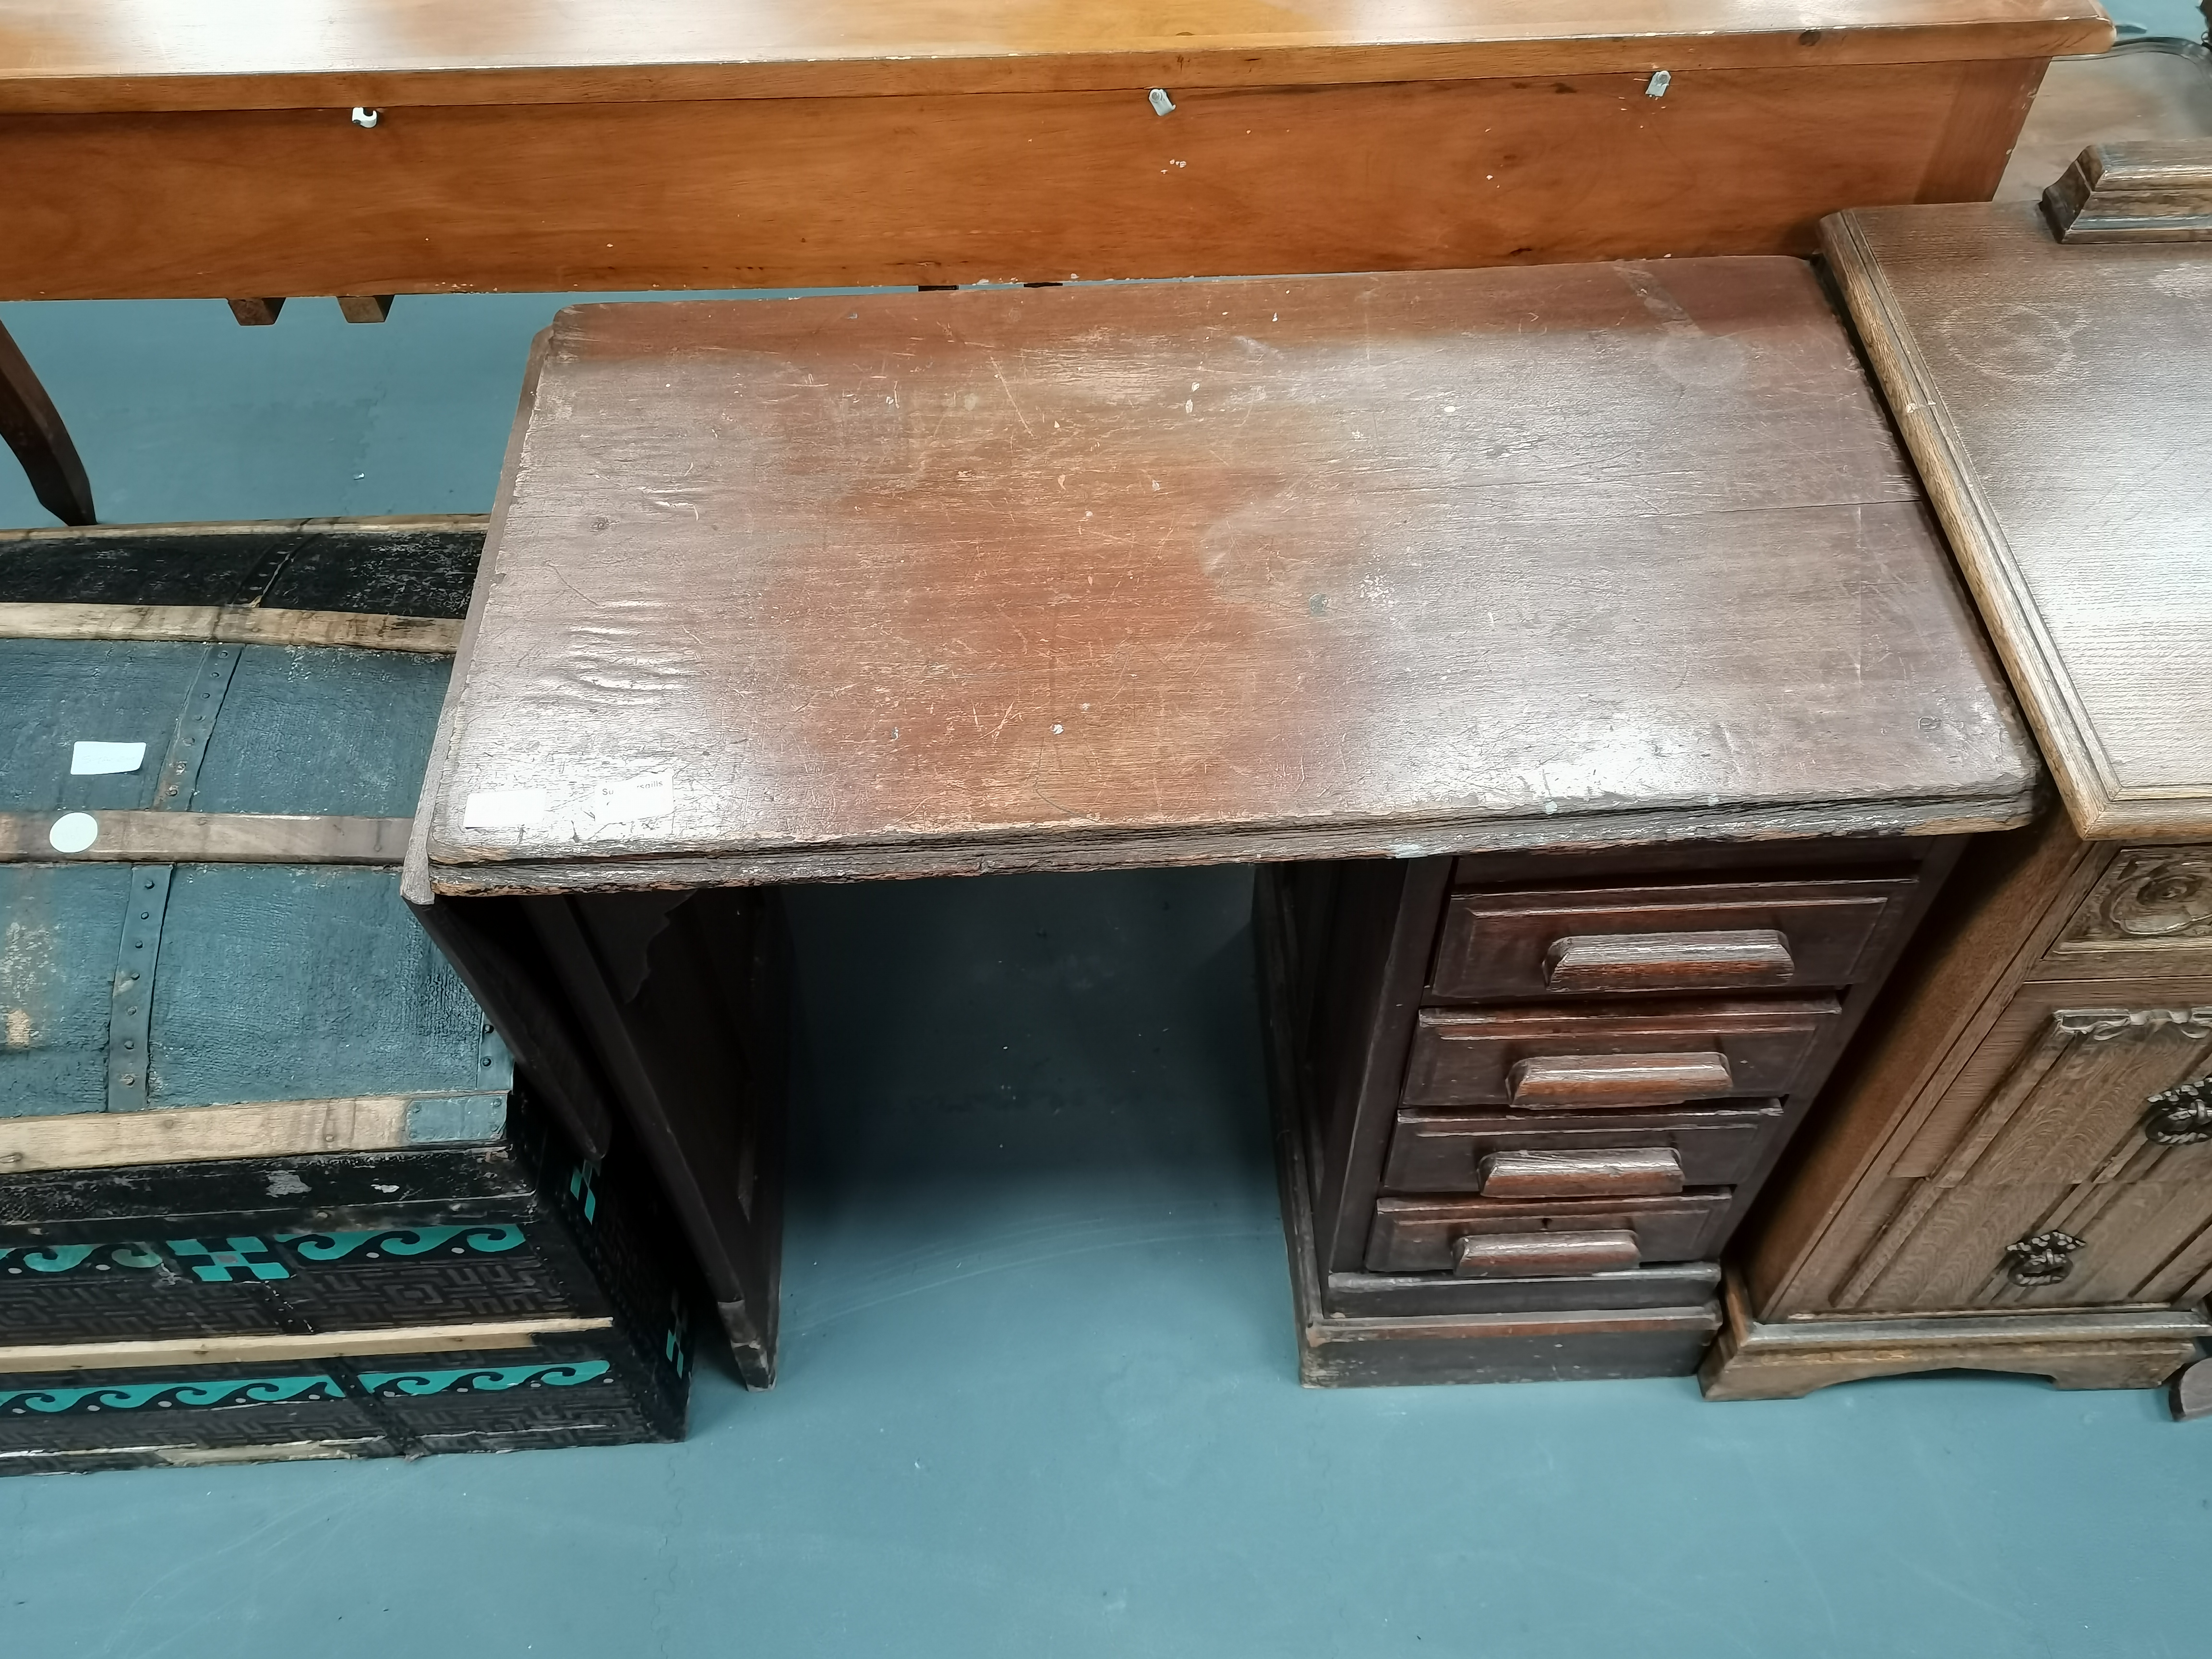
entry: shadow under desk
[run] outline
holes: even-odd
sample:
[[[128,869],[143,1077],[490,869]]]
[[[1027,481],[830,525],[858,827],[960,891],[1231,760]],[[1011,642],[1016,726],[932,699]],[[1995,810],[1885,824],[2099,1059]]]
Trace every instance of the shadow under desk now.
[[[629,1121],[682,1219],[748,1381],[773,1378],[789,977],[780,885],[989,872],[1252,863],[1304,1376],[1327,1383],[1686,1373],[1718,1326],[1717,1258],[1967,835],[2027,821],[2039,769],[1904,455],[1809,265],[1752,258],[1455,272],[571,308],[538,342],[409,854],[404,890],[546,1098],[588,1149]],[[886,985],[843,988],[854,1043]]]

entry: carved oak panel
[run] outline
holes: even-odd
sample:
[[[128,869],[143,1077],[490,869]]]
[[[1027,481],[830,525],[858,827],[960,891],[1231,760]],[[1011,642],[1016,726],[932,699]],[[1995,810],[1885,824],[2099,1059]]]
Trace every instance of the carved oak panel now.
[[[1900,1182],[1900,1206],[1843,1283],[1838,1309],[1893,1311],[2174,1302],[2212,1272],[2212,1004],[2137,1001],[2102,1006],[2052,1006],[2061,995],[2110,990],[2110,986],[2032,987],[2014,1006],[2027,1032],[2002,1080],[1941,1148],[1915,1147],[1918,1178]]]

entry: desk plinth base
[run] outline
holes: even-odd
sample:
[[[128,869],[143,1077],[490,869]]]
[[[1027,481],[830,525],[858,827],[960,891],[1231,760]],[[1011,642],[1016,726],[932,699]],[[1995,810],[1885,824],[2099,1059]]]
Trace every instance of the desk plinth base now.
[[[1278,1090],[1278,1162],[1298,1342],[1299,1380],[1309,1387],[1337,1387],[1602,1379],[1692,1375],[1721,1323],[1717,1298],[1693,1299],[1717,1275],[1708,1266],[1486,1285],[1463,1281],[1428,1284],[1375,1275],[1334,1275],[1335,1300],[1407,1309],[1438,1296],[1520,1304],[1483,1312],[1331,1312],[1318,1272],[1303,1144]],[[1571,1305],[1595,1300],[1632,1304],[1601,1308]],[[1661,1305],[1632,1305],[1655,1297]]]
[[[2041,1375],[2064,1389],[2156,1389],[2201,1355],[2200,1340],[2212,1336],[2212,1323],[2200,1312],[2179,1310],[2027,1310],[2014,1313],[1940,1315],[1881,1319],[1837,1318],[1764,1323],[1750,1319],[1741,1285],[1731,1274],[1726,1286],[1726,1322],[1698,1374],[1705,1399],[1717,1401],[1797,1398],[1833,1383],[1944,1370],[1975,1370]]]

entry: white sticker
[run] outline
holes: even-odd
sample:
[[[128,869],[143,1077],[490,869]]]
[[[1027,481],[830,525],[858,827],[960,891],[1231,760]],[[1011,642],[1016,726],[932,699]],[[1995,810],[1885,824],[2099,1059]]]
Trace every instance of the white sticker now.
[[[135,773],[143,764],[148,745],[143,742],[78,741],[74,744],[70,770],[72,775],[97,775]]]
[[[635,822],[668,817],[674,811],[672,773],[664,771],[632,779],[602,789],[584,804],[583,812],[600,824]]]
[[[59,817],[49,830],[49,844],[57,850],[67,854],[80,853],[91,847],[97,839],[99,830],[97,820],[89,813],[73,812]]]
[[[467,830],[526,829],[544,820],[548,813],[548,801],[544,791],[535,789],[477,791],[468,795],[465,806],[463,827]]]

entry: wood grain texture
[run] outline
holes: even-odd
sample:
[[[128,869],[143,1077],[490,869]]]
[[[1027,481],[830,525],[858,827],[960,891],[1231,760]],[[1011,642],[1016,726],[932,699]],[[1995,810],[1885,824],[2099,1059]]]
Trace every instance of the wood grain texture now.
[[[0,811],[0,862],[170,864],[183,862],[234,862],[276,864],[397,865],[404,858],[412,823],[407,817],[387,817],[125,810],[94,812],[98,838],[80,851],[58,852],[51,837],[59,813]]]
[[[287,10],[282,28],[217,0],[188,0],[149,12],[109,0],[64,8],[46,0],[0,3],[0,108],[30,111],[254,107],[770,97],[1225,85],[1555,72],[1570,67],[1630,70],[1772,63],[1887,63],[1937,57],[2003,58],[2100,50],[2112,40],[2112,24],[2091,0],[1829,0],[1786,5],[1778,0],[1578,0],[1567,6],[1538,0],[1302,0],[1293,7],[1253,0],[1108,0],[1104,3],[1011,6],[989,0],[651,0],[643,4],[582,3],[551,10],[520,0],[434,7],[415,0],[311,0]]]
[[[66,526],[88,526],[97,519],[91,489],[84,468],[65,425],[40,381],[4,326],[0,326],[0,441],[4,441],[23,467],[36,499]]]
[[[1702,989],[1771,987],[1791,981],[1796,969],[1786,938],[1778,930],[1768,928],[1613,936],[1571,935],[1560,939],[1548,953],[1547,981],[1556,991],[1601,993],[1644,990],[1691,991]]]
[[[2034,769],[1901,458],[1808,270],[1793,261],[1729,262],[570,310],[556,322],[522,422],[426,802],[425,847],[440,891],[499,891],[1466,849],[1714,835],[1935,832],[2018,820]]]
[[[410,1146],[409,1096],[389,1096],[315,1101],[284,1101],[127,1113],[100,1112],[52,1116],[0,1117],[0,1173],[14,1175],[46,1170],[109,1168],[143,1164],[395,1150]]]
[[[2166,1300],[2153,1292],[2164,1271],[2199,1236],[2212,1231],[2212,1157],[2197,1146],[2160,1147],[2144,1137],[2149,1096],[2201,1074],[2212,1054],[2212,980],[2032,986],[2017,994],[1976,1056],[1984,1066],[2007,1066],[1994,1085],[1969,1066],[1887,1174],[1912,1184],[1908,1195],[1834,1293],[1838,1310],[1898,1312],[1993,1306],[2128,1304]],[[2054,1228],[2082,1237],[2087,1247],[2062,1282],[2030,1289],[2010,1282],[2004,1248],[2023,1237]],[[2195,1273],[2183,1273],[2173,1290],[2185,1289]]]
[[[0,1347],[0,1375],[48,1370],[123,1370],[190,1364],[235,1364],[282,1362],[318,1358],[529,1349],[538,1338],[611,1330],[614,1322],[607,1317],[562,1318],[419,1326],[388,1330],[222,1336],[197,1340],[175,1338],[96,1343],[22,1345]]]
[[[1451,1257],[1454,1276],[1465,1279],[1540,1278],[1618,1270],[1636,1266],[1640,1258],[1637,1234],[1625,1230],[1599,1230],[1588,1231],[1462,1237],[1454,1242]]]
[[[2004,59],[1678,72],[1662,100],[1644,95],[1650,71],[1185,91],[1163,119],[1140,90],[392,108],[367,132],[337,107],[152,114],[0,116],[0,169],[9,178],[9,236],[0,240],[0,299],[965,283],[1443,267],[1711,253],[1812,252],[1818,217],[1849,204],[1983,199],[1996,185],[2043,60]]]
[[[156,640],[291,646],[332,646],[451,654],[459,643],[460,623],[450,619],[335,611],[288,611],[240,605],[186,606],[21,602],[0,602],[0,638],[36,638],[65,640]]]
[[[1686,1184],[1681,1158],[1669,1147],[1606,1149],[1601,1151],[1507,1151],[1485,1154],[1478,1166],[1479,1194],[1483,1197],[1516,1200],[1584,1197],[1642,1196],[1679,1194]]]
[[[1541,1056],[1516,1061],[1510,1067],[1508,1105],[1514,1109],[1544,1112],[1679,1105],[1690,1099],[1729,1094],[1734,1081],[1728,1055],[1707,1051],[1674,1054],[1624,1053],[1569,1056]],[[1447,1041],[1460,1034],[1445,1033]]]
[[[2203,580],[2212,441],[2212,250],[2159,245],[2060,246],[2030,204],[1893,210],[1839,215],[1823,223],[1824,246],[1957,555],[2028,712],[2076,827],[2088,837],[2212,833],[2212,725],[2201,717],[2212,672],[2212,586]]]
[[[2001,1015],[2008,997],[2057,935],[2072,908],[2092,888],[2111,851],[2078,838],[2064,812],[2052,808],[2033,827],[1972,842],[1869,1023],[1831,1083],[1819,1115],[1796,1147],[1793,1164],[1744,1238],[1738,1260],[1753,1316],[1770,1322],[1820,1311],[1905,1196],[1906,1183],[1887,1175]]]

